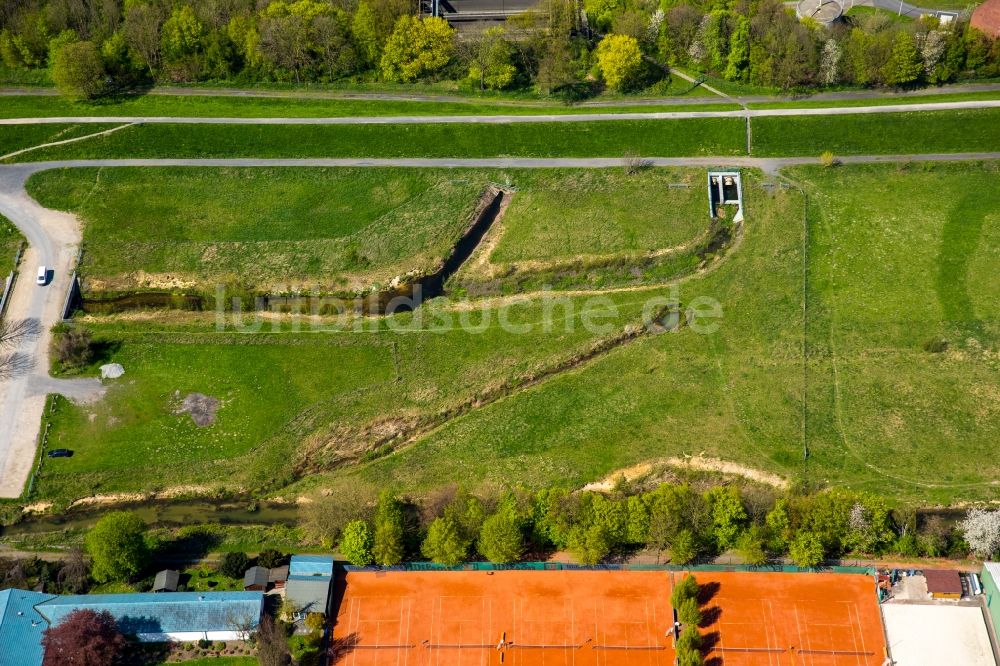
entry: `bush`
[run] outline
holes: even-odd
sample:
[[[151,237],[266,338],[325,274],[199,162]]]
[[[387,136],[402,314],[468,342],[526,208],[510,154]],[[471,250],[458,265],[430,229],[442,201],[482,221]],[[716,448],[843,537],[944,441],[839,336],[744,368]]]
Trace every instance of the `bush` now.
[[[79,327],[69,327],[61,331],[57,330],[54,340],[55,354],[61,365],[69,369],[82,367],[90,363],[94,358],[92,336],[88,329]]]
[[[832,151],[824,151],[820,157],[820,161],[822,165],[827,168],[833,167],[839,165],[840,161],[835,157]]]
[[[699,650],[702,643],[702,637],[696,626],[692,625],[688,625],[682,630],[680,635],[676,642],[676,650],[679,655],[682,652],[695,652]]]
[[[699,586],[693,575],[687,574],[674,588],[671,593],[671,603],[674,608],[679,609],[685,601],[698,598]]]
[[[948,349],[949,343],[947,339],[939,336],[935,336],[924,342],[923,349],[929,353],[942,353]]]
[[[698,604],[697,599],[693,598],[683,599],[678,608],[678,618],[683,625],[688,626],[699,626],[702,620],[702,613]]]
[[[266,549],[259,552],[257,559],[259,566],[265,567],[270,569],[281,566],[286,562],[286,555],[275,549]]]
[[[219,563],[218,571],[223,575],[230,578],[242,578],[249,567],[250,561],[248,556],[242,552],[234,552],[224,554]]]

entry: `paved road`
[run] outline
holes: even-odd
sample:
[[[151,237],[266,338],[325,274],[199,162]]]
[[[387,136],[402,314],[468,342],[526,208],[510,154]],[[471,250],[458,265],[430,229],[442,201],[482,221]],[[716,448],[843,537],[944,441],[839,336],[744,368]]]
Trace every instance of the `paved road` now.
[[[47,376],[49,329],[58,322],[80,239],[80,226],[73,216],[44,208],[27,195],[24,184],[31,174],[49,169],[91,167],[297,167],[532,168],[597,168],[620,167],[625,163],[622,158],[603,158],[373,159],[270,159],[242,158],[238,159],[133,159],[73,160],[0,165],[0,212],[20,229],[31,245],[23,264],[27,276],[17,284],[8,314],[12,318],[34,318],[42,324],[43,333],[23,342],[18,351],[33,359],[33,366],[15,379],[0,383],[0,497],[18,497],[30,472],[46,393],[61,393],[78,402],[99,398],[103,390],[99,380],[57,380]],[[765,158],[723,156],[718,157],[649,158],[648,163],[657,166],[723,166],[759,168],[772,175],[784,167],[817,162],[811,157]],[[941,154],[852,156],[840,158],[845,164],[914,161],[960,161],[1000,159],[1000,152]],[[46,287],[37,287],[31,278],[38,263],[54,268],[54,281]]]
[[[0,174],[0,213],[14,223],[29,241],[29,247],[21,264],[22,272],[15,286],[6,316],[10,320],[29,319],[41,324],[40,333],[23,339],[15,351],[28,365],[12,379],[0,382],[0,498],[19,497],[33,465],[38,431],[47,393],[62,393],[77,400],[89,400],[98,397],[102,387],[98,380],[57,380],[48,376],[50,329],[59,319],[80,237],[79,225],[72,216],[45,209],[25,194],[24,183],[28,173],[14,169],[1,169]],[[35,270],[40,264],[54,269],[51,283],[41,288],[35,284]]]
[[[717,111],[688,111],[567,114],[417,116],[304,117],[300,118],[125,116],[58,116],[38,118],[12,118],[0,119],[0,125],[109,123],[158,124],[313,125],[429,124],[496,124],[641,120],[670,120],[675,119],[855,115],[973,109],[1000,108],[1000,100],[971,100],[964,101],[836,107],[764,109]]]

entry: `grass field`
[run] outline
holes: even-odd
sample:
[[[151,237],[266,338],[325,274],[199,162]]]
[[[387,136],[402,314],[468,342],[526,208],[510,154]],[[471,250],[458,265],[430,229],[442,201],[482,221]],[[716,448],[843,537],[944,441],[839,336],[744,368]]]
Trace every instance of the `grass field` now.
[[[552,123],[317,126],[283,125],[279,126],[193,125],[154,124],[131,127],[110,135],[77,143],[34,151],[14,159],[21,161],[139,157],[383,157],[621,157],[627,154],[668,157],[672,156],[739,155],[745,152],[744,121],[738,118],[701,118],[678,120],[637,120]],[[765,117],[753,119],[753,156],[811,156],[828,149],[839,155],[869,154],[1000,151],[1000,134],[994,130],[1000,121],[1000,109],[969,110],[824,116]]]
[[[803,340],[801,202],[791,191],[749,219],[745,242],[718,271],[684,285],[682,298],[705,294],[721,302],[724,316],[717,334],[699,336],[690,331],[649,338],[609,354],[593,364],[455,420],[404,451],[364,467],[301,482],[301,488],[360,485],[428,489],[458,476],[467,482],[582,483],[646,459],[701,452],[797,478],[806,470],[811,482],[862,488],[900,499],[942,503],[991,497],[998,469],[988,452],[1000,434],[1000,412],[997,405],[997,282],[989,277],[1000,256],[996,163],[981,166],[805,168],[794,171],[811,192],[807,337]],[[948,340],[948,350],[935,354],[924,348],[938,336]],[[762,193],[751,191],[749,200],[760,211]],[[803,431],[809,451],[808,465],[803,467]],[[804,341],[809,364],[802,364]]]
[[[768,117],[753,119],[753,154],[759,156],[793,156],[818,154],[826,150],[841,155],[864,154],[950,153],[1000,151],[1000,133],[996,129],[1000,121],[1000,109],[976,109],[971,110],[823,116]]]
[[[674,246],[690,240],[705,229],[708,206],[704,189],[704,170],[650,169],[630,176],[622,170],[564,171],[560,170],[525,172],[518,179],[518,188],[503,219],[504,232],[490,258],[497,263],[573,257],[579,255],[649,252]],[[689,187],[671,189],[669,184],[681,184]]]
[[[569,105],[551,101],[469,99],[452,101],[411,101],[387,99],[336,99],[322,98],[214,96],[204,95],[176,96],[159,94],[109,99],[95,102],[71,101],[55,96],[39,95],[5,96],[0,113],[1,118],[25,118],[101,116],[214,117],[286,117],[290,118],[368,116],[488,115],[621,113],[680,110],[708,110],[739,109],[736,104],[707,102],[696,96],[683,98],[689,103],[653,105],[615,105],[614,100],[606,100],[602,106]]]
[[[81,158],[148,157],[471,157],[513,156],[566,157],[622,156],[629,152],[646,155],[738,155],[745,151],[744,122],[738,118],[711,118],[669,121],[603,121],[566,123],[313,126],[290,125],[270,126],[198,125],[153,124],[131,127],[111,135],[82,142],[28,153],[21,158],[25,161]]]
[[[515,189],[509,210],[496,230],[500,242],[490,258],[495,270],[523,260],[569,260],[581,255],[616,256],[641,254],[685,244],[704,233],[708,226],[701,169],[652,169],[630,175],[621,170],[504,170],[331,169],[321,168],[225,169],[219,168],[146,168],[65,169],[40,172],[29,181],[29,192],[45,206],[77,213],[85,223],[83,272],[86,290],[109,292],[160,286],[212,292],[217,283],[236,282],[261,289],[293,283],[321,285],[324,291],[359,290],[413,270],[428,271],[447,255],[467,223],[481,192],[489,182],[508,183]]]
[[[114,124],[50,124],[28,125],[0,125],[0,156],[37,145],[84,136],[114,127]]]
[[[544,330],[545,310],[538,302],[509,308],[502,323],[497,311],[455,311],[446,303],[433,302],[415,314],[397,315],[391,322],[370,320],[365,329],[304,327],[303,332],[272,332],[269,325],[260,333],[216,332],[212,315],[203,319],[163,316],[154,323],[144,317],[83,321],[110,352],[101,358],[122,362],[128,375],[110,385],[108,398],[93,406],[78,406],[59,400],[49,440],[50,446],[65,446],[76,451],[72,458],[44,461],[36,492],[39,497],[61,500],[102,491],[142,491],[190,483],[210,487],[273,489],[288,481],[293,464],[320,466],[358,458],[388,435],[431,421],[518,377],[531,376],[586,349],[592,341],[621,329],[625,322],[638,320],[644,298],[626,294],[614,299],[620,311],[611,320],[612,330],[591,332],[580,324],[588,312],[606,313],[606,303],[586,304],[583,298],[575,299],[571,325]],[[219,399],[217,423],[198,428],[187,413],[178,413],[182,400],[193,391]],[[509,334],[504,325],[532,326],[529,332]],[[449,316],[454,326],[434,327]],[[389,325],[408,327],[400,333]]]
[[[662,285],[607,292],[598,300],[575,294],[553,305],[536,299],[500,309],[499,301],[482,310],[440,300],[359,331],[344,323],[325,332],[264,329],[256,333],[216,332],[212,315],[183,314],[85,319],[127,373],[101,404],[77,407],[60,400],[49,443],[78,451],[71,459],[44,460],[36,496],[60,501],[92,493],[143,490],[189,484],[205,487],[264,488],[291,496],[352,487],[422,491],[460,479],[465,485],[583,483],[646,460],[701,453],[813,483],[871,490],[898,500],[945,503],[989,498],[1000,470],[991,455],[1000,432],[997,388],[1000,284],[991,277],[1000,261],[998,163],[946,165],[803,167],[790,171],[807,192],[807,207],[797,190],[763,186],[760,175],[744,170],[748,214],[744,234],[714,270],[685,279],[676,293]],[[714,330],[646,334],[578,363],[598,341],[607,340],[637,322],[652,297],[718,302],[722,314]],[[194,390],[220,399],[217,423],[200,429],[178,408],[179,400]],[[432,327],[434,322],[465,315],[470,326]],[[542,327],[554,312],[558,323],[569,307],[571,326]],[[601,312],[606,329],[581,326]],[[294,469],[307,475],[284,490]],[[582,226],[579,242],[598,242]],[[661,170],[673,180],[686,172]],[[509,325],[531,325],[515,334]]]
[[[910,93],[905,95],[832,100],[828,99],[804,99],[792,101],[758,102],[747,103],[749,109],[824,108],[894,105],[990,100],[1000,99],[1000,91],[996,90],[971,92],[939,92],[923,94]],[[860,7],[855,9],[864,9]]]
[[[10,221],[0,215],[0,285],[2,285],[2,281],[14,267],[14,260],[16,256],[17,250],[23,241],[23,237]]]
[[[277,168],[273,169],[149,168],[49,170],[33,176],[29,184],[30,193],[47,207],[77,212],[84,222],[85,258],[82,267],[88,289],[112,291],[138,287],[181,286],[213,290],[217,282],[235,281],[260,288],[293,283],[320,284],[324,290],[361,289],[413,270],[425,271],[437,265],[460,236],[488,179],[484,173],[454,173],[442,170]]]
[[[896,487],[924,493],[927,499],[989,496],[1000,469],[991,451],[1000,435],[1000,411],[997,407],[997,351],[1000,340],[1000,283],[992,277],[1000,259],[1000,192],[996,187],[1000,166],[995,162],[982,165],[862,166],[834,171],[802,167],[791,172],[812,191],[809,344],[811,394],[809,423],[818,443],[813,447],[814,464],[837,480],[836,468],[860,468],[855,484],[877,492]]]

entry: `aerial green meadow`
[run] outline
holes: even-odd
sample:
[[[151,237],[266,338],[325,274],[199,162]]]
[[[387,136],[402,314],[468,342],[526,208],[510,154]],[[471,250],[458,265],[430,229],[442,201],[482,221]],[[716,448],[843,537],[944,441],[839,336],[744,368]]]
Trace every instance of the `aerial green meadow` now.
[[[726,247],[686,272],[639,284],[469,301],[436,298],[414,312],[385,317],[301,319],[170,312],[81,317],[105,350],[99,362],[120,361],[128,374],[110,383],[106,401],[79,407],[60,399],[52,416],[51,443],[76,449],[71,459],[44,460],[35,496],[61,503],[96,492],[125,492],[182,485],[293,496],[352,487],[422,492],[461,477],[467,485],[586,483],[643,462],[701,453],[817,487],[836,485],[875,491],[896,500],[949,503],[988,498],[999,470],[990,455],[1000,434],[997,388],[1000,286],[991,276],[1000,261],[998,162],[793,168],[785,172],[792,185],[745,169],[746,219]],[[494,172],[492,180],[510,184],[515,191],[490,253],[546,262],[581,253],[627,253],[683,242],[710,226],[703,189],[666,187],[700,177],[696,170],[652,169],[638,173]],[[651,301],[695,307],[676,330],[647,326]],[[215,421],[199,426],[184,401],[194,393],[216,399]],[[579,197],[590,214],[572,217],[563,210],[581,182],[594,194]],[[434,182],[430,172],[411,175],[416,183]],[[287,226],[284,234],[307,233]]]

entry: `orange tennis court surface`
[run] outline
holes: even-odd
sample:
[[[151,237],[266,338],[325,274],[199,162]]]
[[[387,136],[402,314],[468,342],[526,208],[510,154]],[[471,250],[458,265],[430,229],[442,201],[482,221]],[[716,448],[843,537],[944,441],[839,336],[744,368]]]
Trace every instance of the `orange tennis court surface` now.
[[[662,571],[561,571],[355,572],[340,576],[335,583],[332,663],[348,666],[529,666],[667,666],[674,663],[670,599],[671,579],[679,580],[681,574]],[[884,641],[872,578],[860,575],[721,573],[696,573],[702,588],[706,663],[715,666],[763,665],[774,666],[880,666],[884,659]]]

